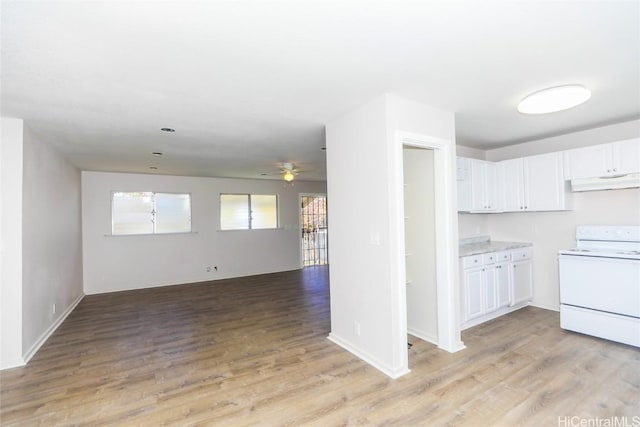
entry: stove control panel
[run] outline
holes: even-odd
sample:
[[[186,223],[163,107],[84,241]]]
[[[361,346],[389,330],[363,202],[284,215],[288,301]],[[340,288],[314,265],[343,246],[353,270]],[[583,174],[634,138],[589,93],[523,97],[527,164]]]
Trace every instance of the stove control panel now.
[[[578,226],[576,230],[576,240],[614,241],[635,242],[640,242],[640,226]]]

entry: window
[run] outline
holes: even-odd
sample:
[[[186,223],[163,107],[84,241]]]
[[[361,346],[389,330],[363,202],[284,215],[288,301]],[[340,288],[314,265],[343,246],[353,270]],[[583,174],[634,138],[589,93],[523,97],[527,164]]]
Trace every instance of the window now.
[[[172,193],[138,192],[112,192],[112,235],[159,234],[191,232],[191,205],[190,194]]]
[[[230,194],[220,194],[220,226],[221,230],[271,229],[277,228],[278,224],[277,217],[277,195]]]

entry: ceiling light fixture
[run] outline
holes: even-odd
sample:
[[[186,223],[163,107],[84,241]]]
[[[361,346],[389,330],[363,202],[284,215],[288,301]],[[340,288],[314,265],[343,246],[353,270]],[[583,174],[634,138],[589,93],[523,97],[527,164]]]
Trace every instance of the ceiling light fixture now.
[[[168,132],[170,133],[175,132],[175,129],[166,127],[159,129],[164,132]]]
[[[591,91],[583,86],[579,85],[564,85],[550,88],[535,92],[525,97],[518,105],[518,112],[525,114],[543,114],[560,111],[572,108],[585,102],[591,97]]]
[[[287,172],[286,170],[283,176],[283,178],[286,182],[290,182],[293,181],[294,177],[293,173],[291,171],[287,170]]]

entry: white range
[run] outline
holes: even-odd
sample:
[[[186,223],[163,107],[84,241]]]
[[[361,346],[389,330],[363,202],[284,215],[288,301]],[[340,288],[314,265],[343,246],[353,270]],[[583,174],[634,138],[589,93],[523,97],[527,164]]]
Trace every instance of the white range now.
[[[562,328],[634,346],[640,347],[640,226],[578,226],[576,232],[576,248],[559,252],[560,311]]]

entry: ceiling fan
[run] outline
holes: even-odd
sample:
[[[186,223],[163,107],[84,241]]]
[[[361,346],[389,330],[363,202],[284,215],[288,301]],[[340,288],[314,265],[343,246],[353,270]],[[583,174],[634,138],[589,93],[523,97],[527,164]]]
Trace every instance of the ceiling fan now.
[[[282,179],[288,183],[290,183],[293,181],[300,171],[293,163],[289,162],[283,162],[280,167],[280,171],[272,173],[262,173],[263,176],[270,175],[275,175],[277,174],[282,176]]]
[[[299,171],[292,162],[286,162],[282,164],[282,166],[281,171],[283,180],[287,182],[292,182]]]

